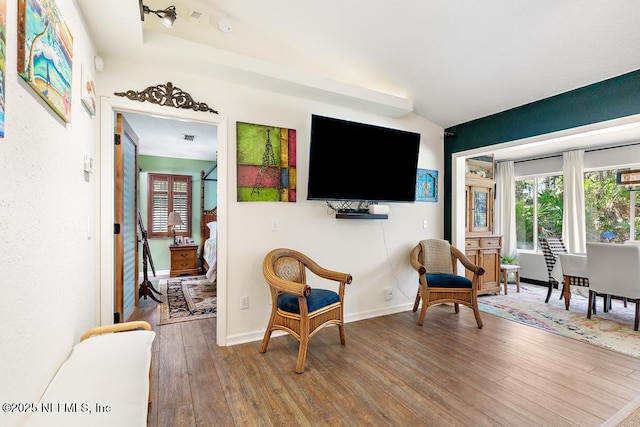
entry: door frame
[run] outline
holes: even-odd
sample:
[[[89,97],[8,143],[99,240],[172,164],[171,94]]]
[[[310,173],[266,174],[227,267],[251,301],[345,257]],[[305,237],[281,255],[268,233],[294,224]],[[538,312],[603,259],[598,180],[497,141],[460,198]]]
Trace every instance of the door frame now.
[[[218,182],[217,215],[218,226],[217,259],[217,344],[225,347],[227,339],[226,308],[227,294],[226,280],[227,272],[227,163],[227,121],[226,117],[210,113],[164,107],[153,104],[146,104],[124,98],[100,97],[100,185],[99,208],[99,263],[98,316],[98,324],[108,325],[113,323],[115,270],[114,237],[115,207],[114,146],[115,113],[120,112],[160,116],[171,119],[192,121],[217,126],[218,153],[217,160],[219,176],[223,179]]]

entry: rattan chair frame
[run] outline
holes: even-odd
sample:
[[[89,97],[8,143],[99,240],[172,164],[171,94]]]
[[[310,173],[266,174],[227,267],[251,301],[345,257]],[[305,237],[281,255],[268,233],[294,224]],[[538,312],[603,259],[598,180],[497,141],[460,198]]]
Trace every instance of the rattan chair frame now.
[[[485,273],[484,268],[471,262],[460,250],[453,246],[450,246],[450,250],[453,274],[457,274],[458,261],[460,261],[466,270],[473,272],[472,283],[472,288],[452,288],[430,287],[426,277],[427,269],[424,264],[424,256],[421,243],[414,247],[410,253],[410,263],[414,270],[418,273],[419,279],[419,285],[413,308],[413,312],[417,311],[422,300],[422,307],[417,321],[418,325],[422,326],[426,316],[427,308],[433,305],[447,303],[453,303],[455,312],[459,314],[459,304],[465,305],[473,310],[478,328],[482,328],[483,324],[481,319],[477,301],[477,291],[479,284],[479,277]]]
[[[309,257],[298,251],[286,248],[279,248],[271,251],[266,255],[263,261],[263,274],[269,287],[272,301],[272,307],[270,317],[260,349],[260,353],[266,353],[272,332],[279,330],[286,332],[294,337],[299,343],[299,348],[295,372],[300,373],[304,372],[309,340],[319,331],[325,327],[334,325],[338,327],[341,345],[346,344],[346,335],[344,323],[344,299],[345,285],[352,283],[352,275],[323,268]],[[336,282],[338,286],[337,293],[339,297],[339,301],[316,310],[312,312],[308,312],[307,298],[312,291],[306,280],[308,271],[321,278]],[[288,312],[278,308],[278,297],[284,293],[296,295],[298,299],[300,313]],[[297,265],[297,281],[288,280],[279,276],[275,265],[284,260]]]

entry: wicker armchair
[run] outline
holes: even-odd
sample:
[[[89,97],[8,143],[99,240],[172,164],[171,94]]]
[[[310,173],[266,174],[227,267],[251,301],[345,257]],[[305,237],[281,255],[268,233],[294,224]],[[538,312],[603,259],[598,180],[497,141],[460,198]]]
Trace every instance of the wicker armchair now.
[[[343,306],[345,285],[351,283],[353,277],[349,274],[328,270],[320,266],[306,255],[292,249],[280,248],[270,251],[265,257],[263,263],[263,273],[266,281],[269,286],[272,300],[272,309],[271,314],[260,349],[260,353],[266,352],[272,331],[281,330],[290,334],[299,341],[299,350],[295,372],[303,374],[309,339],[325,326],[338,325],[340,341],[343,346],[346,339],[344,325]],[[307,270],[320,278],[329,280],[339,283],[337,292],[327,289],[311,288],[307,283],[306,276]]]
[[[426,314],[427,308],[432,305],[444,303],[454,303],[455,313],[459,313],[459,304],[465,305],[473,309],[478,328],[482,328],[483,324],[480,315],[477,302],[477,291],[479,278],[485,271],[483,267],[473,264],[461,251],[444,240],[438,239],[428,239],[422,241],[411,250],[410,257],[411,266],[417,271],[419,278],[419,286],[413,308],[413,312],[416,312],[422,299],[422,307],[417,323],[422,327]],[[457,275],[457,266],[459,260],[464,267],[473,273],[473,280]]]

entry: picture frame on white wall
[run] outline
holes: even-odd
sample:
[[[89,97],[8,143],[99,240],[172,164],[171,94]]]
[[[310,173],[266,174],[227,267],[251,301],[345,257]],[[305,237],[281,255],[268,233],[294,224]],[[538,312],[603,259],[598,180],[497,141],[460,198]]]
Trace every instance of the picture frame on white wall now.
[[[83,105],[87,112],[91,116],[96,116],[96,98],[95,83],[94,78],[91,72],[89,67],[85,64],[81,64],[81,100]]]

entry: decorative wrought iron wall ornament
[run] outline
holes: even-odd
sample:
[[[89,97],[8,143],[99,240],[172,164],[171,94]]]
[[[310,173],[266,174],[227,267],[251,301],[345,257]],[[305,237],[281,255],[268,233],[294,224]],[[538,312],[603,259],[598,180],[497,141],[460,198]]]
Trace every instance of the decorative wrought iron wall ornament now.
[[[177,108],[183,108],[198,111],[210,112],[214,114],[219,114],[216,110],[211,109],[206,103],[195,102],[190,94],[175,86],[170,81],[165,85],[150,86],[142,91],[129,90],[125,92],[115,92],[114,95],[142,102],[149,102],[164,106],[171,106]]]

